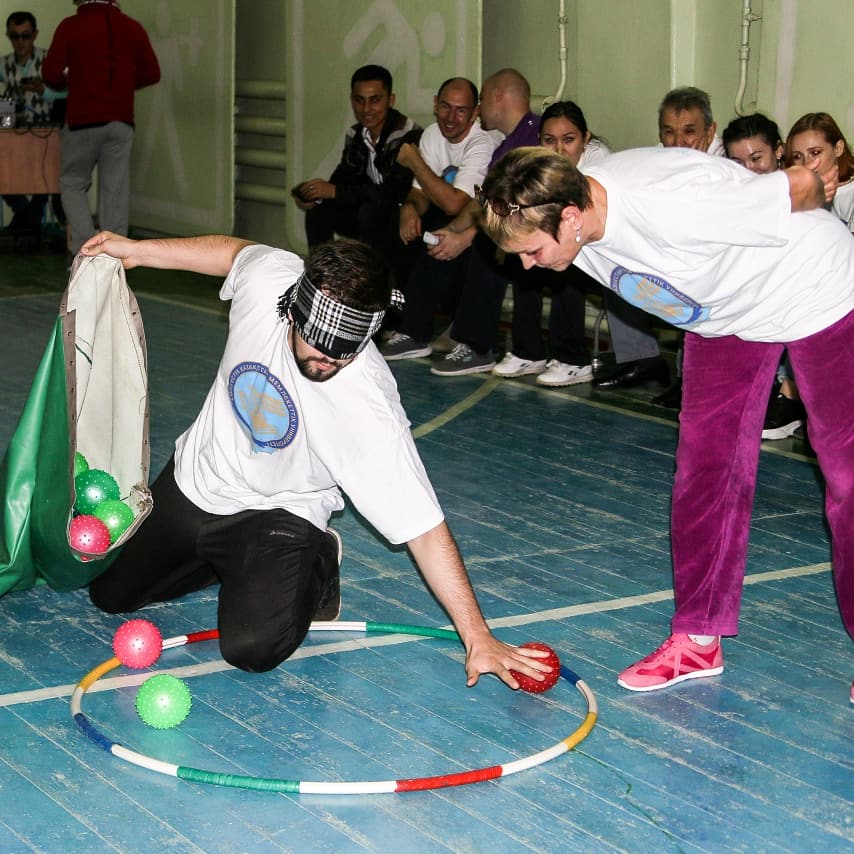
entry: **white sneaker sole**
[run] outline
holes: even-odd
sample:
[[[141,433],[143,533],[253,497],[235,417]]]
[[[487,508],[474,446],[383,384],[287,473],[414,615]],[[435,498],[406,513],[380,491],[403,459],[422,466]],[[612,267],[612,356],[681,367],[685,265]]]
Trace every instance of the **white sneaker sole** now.
[[[382,354],[384,359],[387,361],[392,361],[412,359],[427,357],[432,354],[432,349],[429,345],[425,347],[411,350],[400,353],[388,354]]]
[[[492,371],[492,365],[480,365],[449,371],[444,371],[437,367],[431,367],[430,372],[435,375],[439,376],[450,377],[468,375],[479,373],[486,373]]]
[[[779,440],[787,438],[793,435],[798,428],[802,426],[803,420],[797,420],[777,428],[763,430],[762,435],[762,440]]]
[[[541,374],[546,370],[545,367],[540,368],[536,367],[530,367],[511,372],[500,371],[495,368],[491,369],[492,374],[501,378],[514,378],[529,375],[537,375]]]
[[[630,685],[618,678],[617,683],[622,687],[628,690],[636,692],[647,692],[667,688],[688,680],[720,675],[723,671],[723,664],[722,666],[700,670],[684,674],[664,683],[653,685],[639,687]]]
[[[539,385],[546,387],[563,387],[580,384],[591,383],[593,379],[592,375],[584,377],[575,377],[564,380],[551,380],[542,375],[537,376],[536,383]]]

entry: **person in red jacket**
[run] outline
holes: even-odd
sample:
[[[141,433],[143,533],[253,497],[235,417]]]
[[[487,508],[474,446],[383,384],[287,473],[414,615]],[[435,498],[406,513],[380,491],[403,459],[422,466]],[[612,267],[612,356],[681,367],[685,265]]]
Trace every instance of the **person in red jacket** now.
[[[128,234],[130,157],[134,133],[134,95],[136,90],[160,81],[160,66],[147,34],[140,23],[121,12],[117,0],[75,0],[76,14],[63,20],[57,28],[42,68],[42,78],[52,89],[68,89],[66,125],[63,129],[60,187],[70,230],[69,247],[73,254],[96,232],[87,197],[95,165],[99,171],[98,216],[100,227],[124,235]]]

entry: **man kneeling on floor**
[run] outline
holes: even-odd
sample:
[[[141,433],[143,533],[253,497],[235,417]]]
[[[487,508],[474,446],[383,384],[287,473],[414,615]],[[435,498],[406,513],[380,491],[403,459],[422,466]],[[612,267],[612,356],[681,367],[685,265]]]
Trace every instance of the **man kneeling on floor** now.
[[[340,609],[339,569],[342,540],[327,525],[332,512],[343,509],[342,489],[365,518],[393,544],[405,542],[431,590],[449,614],[466,648],[467,685],[474,685],[482,673],[494,673],[512,688],[519,687],[509,669],[538,678],[550,668],[536,660],[546,654],[507,645],[493,637],[482,615],[463,562],[416,449],[392,374],[371,340],[393,298],[389,275],[378,255],[364,243],[346,240],[316,246],[305,265],[296,254],[227,236],[135,241],[102,231],[82,246],[83,255],[107,254],[121,260],[126,270],[138,266],[186,270],[225,278],[219,297],[231,301],[228,336],[217,374],[198,417],[176,443],[174,455],[153,485],[154,509],[114,563],[89,586],[92,602],[107,613],[127,612],[219,583],[218,626],[222,656],[235,667],[255,672],[274,669],[300,646],[313,619],[336,619]]]

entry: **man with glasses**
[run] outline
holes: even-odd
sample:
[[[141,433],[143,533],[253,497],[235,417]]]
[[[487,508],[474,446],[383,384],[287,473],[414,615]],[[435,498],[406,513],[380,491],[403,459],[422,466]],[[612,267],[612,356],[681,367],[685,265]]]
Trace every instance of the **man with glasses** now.
[[[49,124],[51,120],[52,102],[65,96],[47,87],[42,79],[41,70],[47,52],[42,48],[36,47],[34,43],[38,34],[35,16],[29,12],[15,12],[7,17],[6,32],[14,51],[4,56],[0,65],[0,96],[15,101],[16,123],[17,127]],[[48,198],[48,194],[38,194],[31,197],[26,195],[4,195],[3,199],[14,213],[8,230],[14,234],[38,232]]]
[[[406,245],[422,239],[425,234],[445,225],[465,208],[474,196],[474,186],[483,182],[493,152],[504,135],[482,129],[478,116],[478,90],[467,78],[451,78],[443,83],[434,99],[435,122],[424,131],[419,146],[404,143],[398,152],[397,161],[414,173],[413,185],[400,210],[400,238]],[[382,349],[385,359],[392,360],[429,356],[432,350],[429,340],[432,336],[432,304],[425,321],[421,310],[413,307],[404,311],[399,331],[394,333]],[[422,245],[406,290],[408,299],[418,300],[426,295],[432,303],[453,297],[433,282],[435,263]]]

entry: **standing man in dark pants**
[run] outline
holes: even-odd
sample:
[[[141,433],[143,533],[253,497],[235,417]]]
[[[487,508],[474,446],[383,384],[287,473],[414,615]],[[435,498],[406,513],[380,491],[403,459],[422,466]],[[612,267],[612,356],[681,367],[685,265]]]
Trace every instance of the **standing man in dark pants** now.
[[[78,12],[59,23],[42,69],[42,76],[48,85],[57,89],[68,89],[66,126],[63,130],[60,186],[63,205],[70,229],[69,248],[74,255],[95,230],[87,196],[94,168],[99,166],[98,215],[100,227],[125,235],[128,230],[130,187],[130,158],[134,135],[134,91],[160,81],[160,68],[147,34],[140,24],[120,11],[117,0],[74,0]]]

